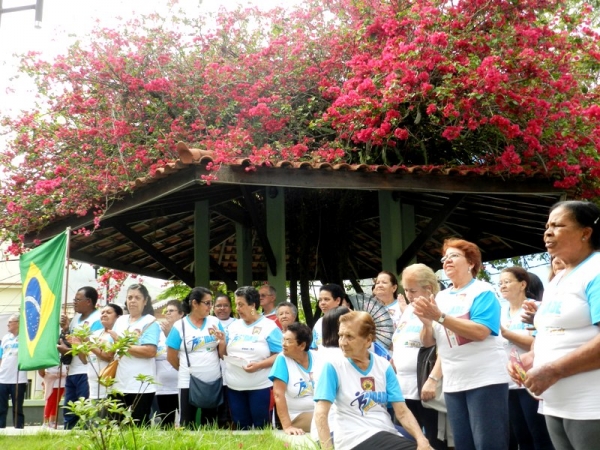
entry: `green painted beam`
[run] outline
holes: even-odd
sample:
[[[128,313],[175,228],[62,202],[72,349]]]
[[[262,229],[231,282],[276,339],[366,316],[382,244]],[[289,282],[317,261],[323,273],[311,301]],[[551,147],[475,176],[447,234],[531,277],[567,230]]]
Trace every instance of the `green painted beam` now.
[[[403,245],[403,227],[400,200],[390,191],[378,191],[380,219],[381,246],[382,262],[381,270],[385,270],[397,274],[397,260],[402,255]]]
[[[237,265],[237,278],[238,286],[246,286],[251,285],[252,281],[252,233],[251,228],[245,226],[239,223],[236,223],[236,243]]]
[[[194,214],[194,269],[195,285],[210,288],[210,259],[209,255],[210,245],[210,219],[209,202],[206,200],[195,203]]]
[[[277,291],[277,303],[287,300],[286,281],[286,252],[285,229],[285,193],[283,188],[279,187],[271,187],[266,189],[266,229],[268,242],[270,243],[275,257],[276,267],[276,275],[268,268],[268,281]]]

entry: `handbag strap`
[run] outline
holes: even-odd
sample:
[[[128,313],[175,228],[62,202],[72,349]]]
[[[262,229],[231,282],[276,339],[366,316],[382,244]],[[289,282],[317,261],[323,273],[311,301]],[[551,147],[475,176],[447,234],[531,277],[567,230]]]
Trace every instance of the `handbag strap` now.
[[[185,332],[185,317],[183,317],[182,320],[182,328],[183,340],[184,348],[188,365],[188,368],[191,368],[190,359],[189,361],[189,356],[186,343]]]

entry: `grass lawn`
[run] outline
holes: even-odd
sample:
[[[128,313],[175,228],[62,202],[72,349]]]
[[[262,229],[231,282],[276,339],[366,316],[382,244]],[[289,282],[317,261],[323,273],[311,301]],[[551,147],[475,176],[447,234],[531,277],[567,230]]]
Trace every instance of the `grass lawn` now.
[[[137,430],[135,444],[130,432],[123,430],[123,436],[114,436],[107,448],[111,450],[127,449],[154,450],[210,449],[221,450],[238,450],[242,449],[271,450],[300,449],[310,450],[317,449],[315,445],[305,438],[287,437],[281,434],[277,435],[271,431],[246,433],[230,432],[210,430],[193,432],[184,430],[176,430],[166,431],[151,429]],[[95,445],[90,438],[90,434],[82,431],[71,432],[41,432],[37,434],[14,436],[0,436],[0,450],[46,450],[50,448],[54,450],[67,450],[102,449]]]

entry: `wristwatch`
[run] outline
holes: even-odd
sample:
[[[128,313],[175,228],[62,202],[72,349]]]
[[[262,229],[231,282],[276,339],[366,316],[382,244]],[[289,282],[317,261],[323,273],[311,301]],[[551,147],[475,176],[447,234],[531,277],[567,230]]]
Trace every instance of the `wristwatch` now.
[[[445,322],[446,314],[444,313],[442,313],[440,317],[437,320],[438,323],[443,324],[444,320]]]

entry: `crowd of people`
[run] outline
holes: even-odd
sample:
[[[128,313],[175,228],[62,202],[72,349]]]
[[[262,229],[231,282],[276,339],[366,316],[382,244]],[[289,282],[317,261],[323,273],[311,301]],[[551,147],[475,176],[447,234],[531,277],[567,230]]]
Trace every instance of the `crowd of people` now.
[[[341,285],[325,284],[320,288],[318,306],[323,314],[311,329],[298,321],[298,310],[292,302],[277,302],[277,291],[271,286],[239,288],[233,293],[237,318],[233,317],[232,299],[225,294],[215,295],[205,287],[194,287],[183,301],[171,300],[166,304],[165,319],[157,322],[147,288],[140,283],[128,287],[125,308],[112,304],[97,310],[98,292],[87,286],[77,291],[74,301],[75,317],[60,321],[65,331],[57,347],[64,364],[39,372],[45,378],[46,421],[53,425],[57,420],[58,403],[63,393],[65,402],[81,398],[115,398],[131,409],[133,418],[142,426],[157,417],[166,428],[177,424],[189,428],[212,424],[243,430],[276,426],[292,436],[308,433],[324,448],[349,449],[393,448],[404,449],[511,450],[590,449],[600,441],[600,410],[595,395],[600,373],[600,209],[591,203],[567,200],[552,207],[543,239],[552,259],[552,277],[546,289],[537,276],[516,265],[501,271],[497,290],[489,283],[477,278],[482,266],[481,252],[475,244],[462,239],[448,238],[441,249],[441,263],[450,286],[442,286],[432,269],[423,264],[412,264],[402,271],[399,282],[394,273],[383,271],[376,276],[372,295],[387,309],[395,327],[391,348],[382,350],[376,342],[376,324],[368,312],[356,311]],[[8,396],[20,411],[15,425],[22,428],[23,374],[15,369],[19,315],[9,319],[9,333],[2,339],[0,371],[0,428],[6,426]],[[118,394],[100,383],[101,373],[116,356],[101,345],[69,359],[73,332],[86,326],[93,342],[111,344],[132,331],[138,337],[118,363],[114,385]],[[194,378],[224,394],[209,406],[199,406]],[[79,419],[67,411],[64,415],[65,430],[73,428]],[[156,382],[143,381],[138,375],[145,375]]]

